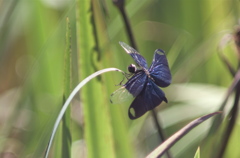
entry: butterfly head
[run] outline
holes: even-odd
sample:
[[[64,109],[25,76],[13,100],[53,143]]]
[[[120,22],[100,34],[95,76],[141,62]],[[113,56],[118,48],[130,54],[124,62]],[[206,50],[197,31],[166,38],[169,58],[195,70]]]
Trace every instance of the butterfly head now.
[[[128,66],[128,71],[131,73],[136,73],[138,69],[136,66],[137,65],[131,64]]]

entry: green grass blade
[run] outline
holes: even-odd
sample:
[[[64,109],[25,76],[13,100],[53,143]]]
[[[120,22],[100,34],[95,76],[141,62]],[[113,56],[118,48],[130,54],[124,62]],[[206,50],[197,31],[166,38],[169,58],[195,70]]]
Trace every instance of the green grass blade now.
[[[61,158],[71,157],[71,148],[72,138],[70,130],[71,120],[71,110],[72,109],[68,108],[65,113],[63,117],[58,131],[56,135],[57,138],[55,143],[56,145],[54,152],[56,154],[53,156]],[[66,98],[70,95],[71,91],[72,77],[72,68],[71,63],[72,65],[71,58],[71,31],[69,19],[67,16],[66,21],[66,34],[64,60],[63,79],[64,77],[63,88],[63,100],[62,104],[63,106],[66,101]]]
[[[63,103],[65,102],[67,97],[69,96],[71,92],[72,76],[72,68],[71,63],[72,65],[71,58],[71,32],[69,19],[67,16],[66,23],[66,50],[65,54],[64,77],[64,86]],[[72,109],[68,108],[65,113],[62,120],[62,151],[61,149],[62,153],[61,156],[62,158],[71,157],[71,142],[72,144],[70,129],[71,114],[71,110]]]
[[[216,112],[214,113],[213,113],[206,115],[194,120],[185,126],[177,132],[174,134],[163,143],[150,153],[147,157],[148,158],[153,158],[162,156],[165,152],[169,149],[180,139],[189,132],[195,127],[203,122],[209,118],[217,114],[222,113],[220,112]]]
[[[60,122],[61,122],[62,119],[65,112],[66,112],[67,108],[72,100],[73,98],[82,87],[88,82],[92,79],[103,73],[111,71],[118,71],[123,73],[122,71],[116,68],[105,68],[107,69],[100,70],[94,73],[86,78],[75,87],[75,88],[71,93],[64,104],[55,122],[51,136],[46,150],[45,157],[46,158],[48,157],[51,145],[52,145],[53,139],[54,137]]]
[[[87,157],[92,158],[98,157],[99,158],[115,157],[116,155],[114,147],[114,140],[111,122],[111,116],[109,110],[109,95],[106,90],[106,86],[101,83],[105,81],[101,78],[97,78],[99,79],[88,84],[85,89],[81,92],[81,104],[83,108],[84,126],[84,139],[86,143],[87,151]],[[96,35],[94,31],[94,19],[92,1],[86,1],[76,0],[77,35],[77,39],[78,53],[79,58],[78,62],[80,79],[83,79],[98,69],[101,69],[101,62],[98,61],[102,60],[98,58],[100,53],[97,47]]]

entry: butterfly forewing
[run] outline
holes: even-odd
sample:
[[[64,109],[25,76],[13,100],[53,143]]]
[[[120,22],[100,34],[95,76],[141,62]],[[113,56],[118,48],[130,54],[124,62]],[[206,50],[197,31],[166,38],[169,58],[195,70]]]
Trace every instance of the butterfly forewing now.
[[[124,49],[127,53],[131,55],[131,56],[138,65],[143,68],[145,69],[149,68],[147,66],[147,63],[144,57],[139,54],[135,49],[129,46],[125,43],[123,42],[119,42],[119,43]]]
[[[154,57],[151,65],[149,69],[149,72],[151,76],[154,80],[154,81],[158,86],[163,87],[167,87],[171,82],[171,75],[166,56],[163,50],[159,49],[157,49],[154,54]]]

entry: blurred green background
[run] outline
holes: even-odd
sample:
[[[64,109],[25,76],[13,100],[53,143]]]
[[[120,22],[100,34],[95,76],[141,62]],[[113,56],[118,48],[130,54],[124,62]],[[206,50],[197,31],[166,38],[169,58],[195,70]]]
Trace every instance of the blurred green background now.
[[[33,0],[0,0],[0,150],[0,157],[13,157],[34,158],[43,157],[57,116],[70,90],[74,88],[80,81],[94,72],[104,68],[115,67],[127,72],[127,66],[133,62],[132,58],[121,48],[118,42],[122,41],[130,45],[120,12],[110,0]],[[145,57],[150,66],[155,49],[160,48],[166,51],[173,79],[172,85],[163,89],[169,102],[168,104],[163,103],[155,109],[158,111],[160,121],[168,137],[192,120],[200,116],[217,111],[233,79],[225,65],[219,57],[217,50],[220,45],[223,49],[224,54],[233,66],[237,69],[237,53],[232,40],[227,45],[223,37],[227,34],[232,34],[238,24],[240,4],[239,0],[182,0],[178,1],[168,0],[126,0],[125,5],[126,12],[130,22],[139,52]],[[122,73],[110,72],[89,82],[75,98],[64,119],[66,123],[62,123],[58,131],[51,148],[50,157],[105,157],[116,157],[121,158],[144,157],[161,143],[150,112],[139,119],[132,121],[128,118],[127,112],[130,102],[119,105],[112,105],[109,101],[110,94],[120,86],[116,86],[123,78]],[[212,120],[208,120],[192,131],[171,148],[170,152],[174,158],[192,158],[198,147],[203,148],[201,145],[211,125]],[[240,125],[238,118],[224,157],[240,158],[239,139]],[[201,152],[206,158],[213,152],[212,145],[207,146],[205,143],[206,152]],[[234,99],[229,99],[228,103],[230,108]],[[65,56],[71,52],[71,58]],[[207,138],[210,142],[215,140],[211,138]],[[69,23],[65,20],[69,16]]]

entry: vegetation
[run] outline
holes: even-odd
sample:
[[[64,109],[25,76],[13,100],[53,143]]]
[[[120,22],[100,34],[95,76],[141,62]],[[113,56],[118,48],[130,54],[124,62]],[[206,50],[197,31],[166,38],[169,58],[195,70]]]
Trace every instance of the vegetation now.
[[[104,158],[110,158],[155,157],[155,150],[168,151],[163,157],[186,158],[198,157],[207,158],[238,158],[240,154],[239,130],[240,62],[240,56],[239,1],[235,0],[227,0],[211,1],[207,0],[195,1],[183,0],[179,1],[153,0],[126,0],[125,2],[116,0],[111,1],[97,0],[88,1],[80,0],[9,0],[0,2],[0,141],[0,157],[44,157],[57,118],[63,106],[73,89],[82,81],[92,74],[102,69],[114,67],[127,72],[127,66],[133,62],[132,58],[125,52],[118,43],[122,41],[135,48],[145,57],[150,66],[154,52],[158,47],[166,51],[173,80],[170,86],[163,89],[168,99],[168,104],[163,103],[152,112],[148,112],[141,118],[134,120],[129,120],[127,111],[131,102],[127,102],[120,105],[112,105],[109,100],[111,93],[121,86],[117,86],[123,79],[122,73],[114,72],[105,73],[93,79],[83,86],[79,93],[74,97],[66,111],[57,129],[56,134],[51,145],[48,157],[57,158],[75,157]],[[163,144],[159,135],[160,131],[165,138],[170,138]]]

